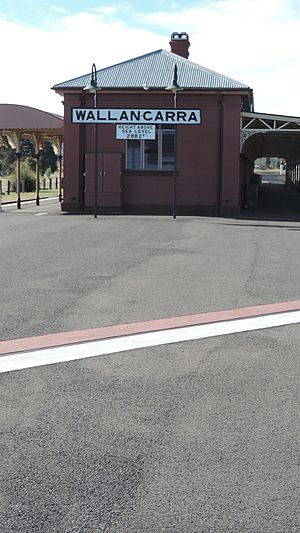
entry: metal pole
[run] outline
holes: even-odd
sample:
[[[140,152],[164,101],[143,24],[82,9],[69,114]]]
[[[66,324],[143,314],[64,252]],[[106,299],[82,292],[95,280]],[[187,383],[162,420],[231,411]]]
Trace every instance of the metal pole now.
[[[175,123],[174,128],[174,164],[173,185],[173,219],[176,219],[177,196],[177,175],[176,177],[177,171],[177,126]],[[177,94],[175,90],[174,92],[174,109],[176,109],[177,105]]]
[[[94,125],[94,217],[96,220],[97,216],[97,206],[98,184],[98,133],[97,122],[95,122]],[[94,100],[94,107],[96,110],[97,106],[97,91],[95,87]]]
[[[173,197],[172,201],[173,207],[173,219],[176,219],[177,199],[177,124],[174,124],[174,161],[173,184]],[[178,83],[177,78],[177,65],[175,64],[174,66],[173,79],[170,85],[165,88],[173,93],[173,104],[175,110],[177,107],[177,91],[182,90]]]
[[[173,185],[173,219],[176,219],[176,214],[177,194],[177,189],[176,191],[177,185],[177,175],[176,177],[177,171],[177,125],[174,125],[174,164]]]
[[[98,210],[97,206],[98,196],[98,126],[96,121],[94,124],[94,218],[96,219]],[[83,90],[94,93],[94,109],[98,108],[97,107],[97,89],[101,89],[97,85],[97,71],[95,63],[93,63],[92,67],[90,84],[86,86]]]

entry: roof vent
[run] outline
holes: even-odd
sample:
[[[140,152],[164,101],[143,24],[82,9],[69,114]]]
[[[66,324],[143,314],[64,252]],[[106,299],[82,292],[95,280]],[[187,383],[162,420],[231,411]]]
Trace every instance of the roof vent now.
[[[185,32],[173,32],[171,35],[171,39],[170,44],[172,53],[179,55],[187,59],[188,59],[189,55],[189,51],[188,50],[190,45],[189,38],[188,34]]]

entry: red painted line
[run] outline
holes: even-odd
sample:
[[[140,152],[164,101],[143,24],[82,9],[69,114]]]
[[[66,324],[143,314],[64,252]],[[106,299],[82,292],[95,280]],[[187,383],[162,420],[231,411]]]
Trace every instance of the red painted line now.
[[[189,315],[125,324],[109,326],[84,330],[64,332],[40,336],[9,340],[0,341],[0,356],[23,351],[31,351],[39,349],[56,347],[60,346],[129,335],[141,333],[173,329],[188,326],[197,325],[268,315],[292,311],[300,310],[300,300],[249,307]]]

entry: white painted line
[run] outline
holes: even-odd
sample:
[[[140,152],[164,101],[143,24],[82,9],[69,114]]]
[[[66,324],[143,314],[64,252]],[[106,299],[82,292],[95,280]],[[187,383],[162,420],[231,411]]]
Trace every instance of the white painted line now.
[[[40,212],[42,213],[37,213],[33,216],[42,216],[47,215],[50,213],[44,212]]]
[[[132,335],[90,342],[14,354],[0,357],[0,373],[70,361],[110,354],[148,347],[168,344],[236,333],[264,329],[286,325],[295,324],[300,323],[300,311],[295,311],[250,318],[233,320],[221,322],[146,333]]]

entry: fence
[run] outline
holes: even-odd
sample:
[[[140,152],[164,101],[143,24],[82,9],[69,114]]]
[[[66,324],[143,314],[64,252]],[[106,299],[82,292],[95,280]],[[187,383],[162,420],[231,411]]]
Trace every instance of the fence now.
[[[48,191],[54,190],[58,190],[59,186],[59,178],[55,176],[51,176],[53,177],[46,178],[42,178],[40,181],[40,190]],[[3,195],[7,194],[8,195],[12,193],[11,179],[10,181],[8,178],[3,177],[0,181],[0,194]],[[21,187],[21,192],[25,192],[25,183],[22,179],[20,183]]]

